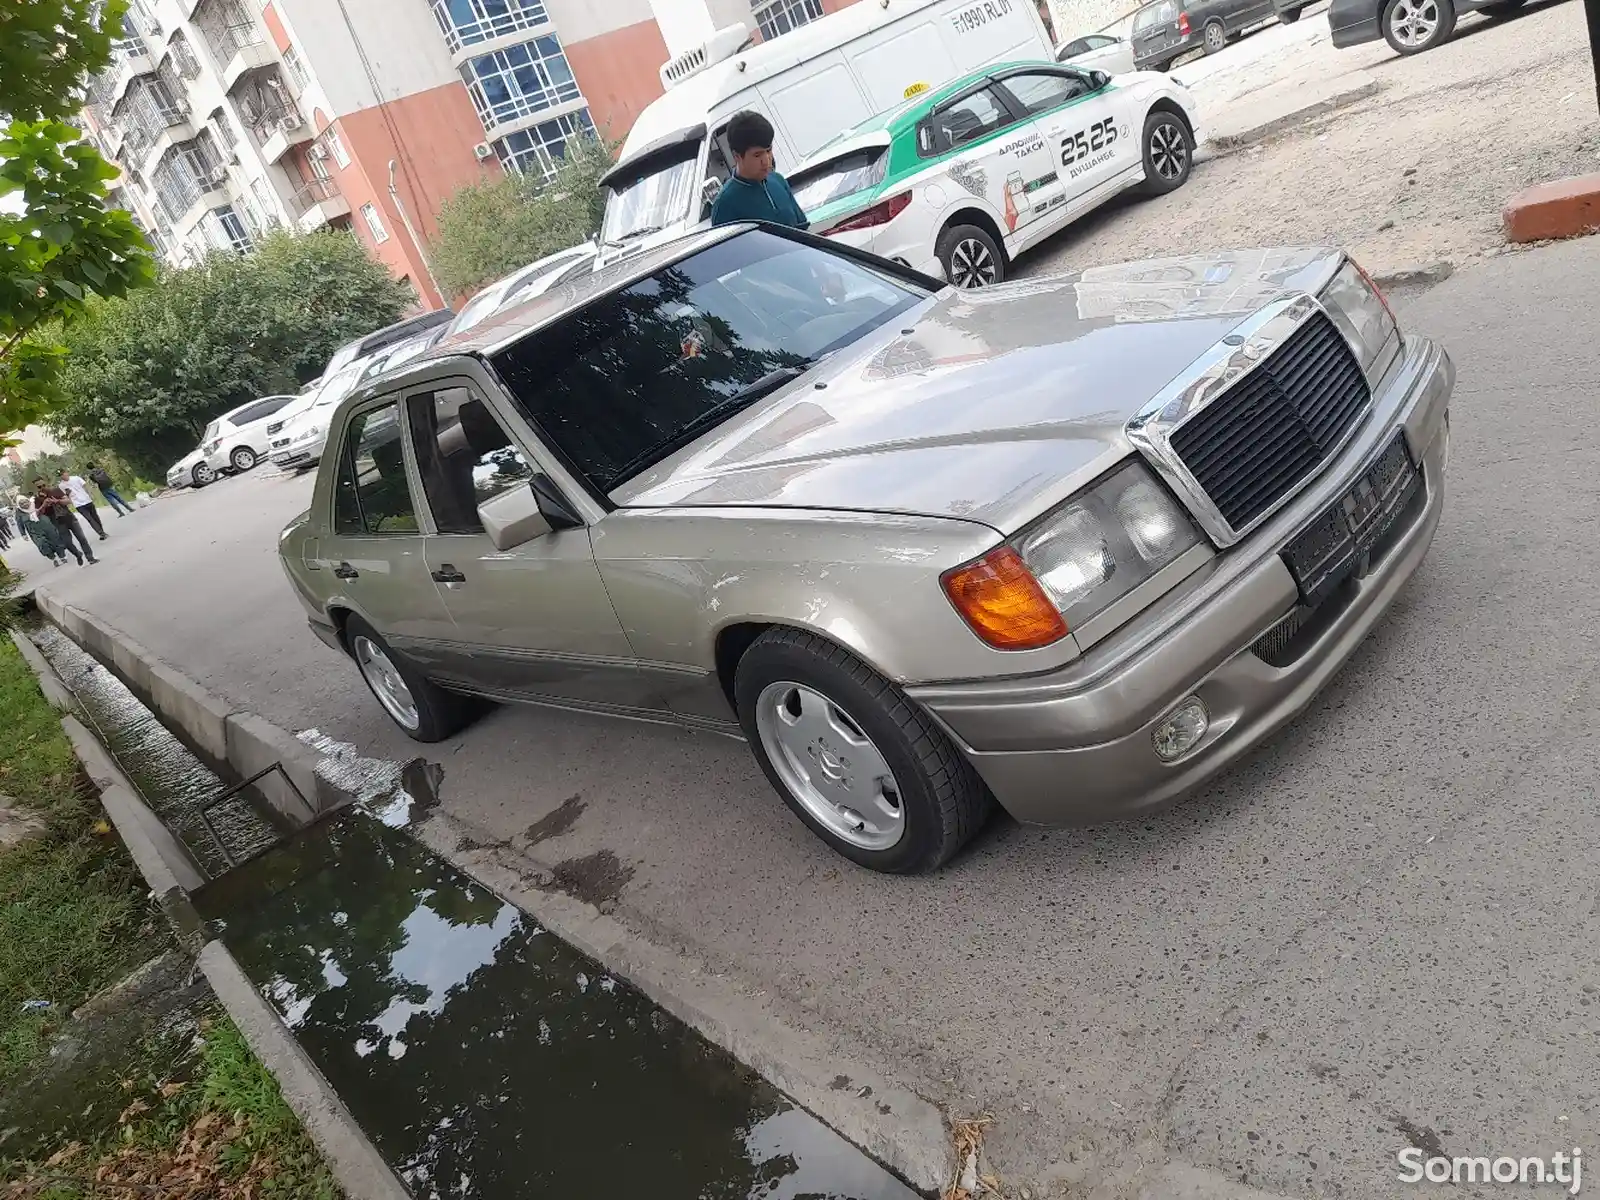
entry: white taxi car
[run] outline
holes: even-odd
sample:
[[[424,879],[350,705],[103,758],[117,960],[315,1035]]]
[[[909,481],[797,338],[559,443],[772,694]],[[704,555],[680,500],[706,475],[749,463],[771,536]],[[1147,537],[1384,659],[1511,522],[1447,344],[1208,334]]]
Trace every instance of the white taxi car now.
[[[1199,135],[1194,103],[1187,89],[1164,74],[1141,72],[1113,77],[1064,65],[1029,62],[991,66],[919,95],[834,139],[788,177],[813,230],[969,289],[1002,281],[1014,257],[1125,189],[1138,186],[1153,194],[1169,192],[1188,180]]]

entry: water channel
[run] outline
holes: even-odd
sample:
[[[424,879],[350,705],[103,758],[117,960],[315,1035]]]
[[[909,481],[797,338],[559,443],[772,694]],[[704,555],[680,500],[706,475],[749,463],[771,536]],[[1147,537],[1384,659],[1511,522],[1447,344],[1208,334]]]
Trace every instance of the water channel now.
[[[152,806],[217,876],[193,900],[409,1189],[420,1200],[537,1196],[647,1196],[655,1200],[913,1200],[914,1192],[754,1073],[392,824],[393,795],[347,810],[263,851],[280,833],[242,801],[219,820],[231,853],[258,855],[232,871],[194,830],[199,806],[225,787],[108,672],[57,631],[45,627],[32,634]]]

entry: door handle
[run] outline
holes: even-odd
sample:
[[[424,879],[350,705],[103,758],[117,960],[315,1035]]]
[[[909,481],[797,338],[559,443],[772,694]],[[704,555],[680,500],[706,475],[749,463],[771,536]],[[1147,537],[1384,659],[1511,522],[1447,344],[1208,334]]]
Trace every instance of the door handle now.
[[[359,577],[359,572],[347,562],[342,561],[334,567],[333,574],[340,579],[353,579]]]
[[[458,584],[466,582],[466,576],[458,570],[451,564],[445,563],[438,569],[431,572],[434,581],[446,584]]]

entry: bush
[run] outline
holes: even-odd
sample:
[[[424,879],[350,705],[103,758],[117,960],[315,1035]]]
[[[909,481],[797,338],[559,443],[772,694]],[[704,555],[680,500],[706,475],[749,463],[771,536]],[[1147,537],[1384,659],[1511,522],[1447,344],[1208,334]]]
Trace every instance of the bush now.
[[[441,205],[432,266],[440,287],[452,294],[473,292],[531,262],[583,242],[599,232],[605,197],[597,181],[612,164],[612,146],[597,139],[576,139],[567,143],[565,158],[551,181],[520,174],[510,174],[460,188]]]
[[[394,321],[414,302],[414,295],[347,232],[325,231],[302,237],[280,232],[267,236],[256,252],[241,256],[219,251],[197,267],[163,271],[159,286],[114,299],[91,301],[81,317],[54,333],[68,348],[60,406],[47,421],[63,441],[116,453],[134,473],[162,479],[167,465],[193,448],[210,419],[261,395],[294,390],[321,372],[328,358],[343,342]]]

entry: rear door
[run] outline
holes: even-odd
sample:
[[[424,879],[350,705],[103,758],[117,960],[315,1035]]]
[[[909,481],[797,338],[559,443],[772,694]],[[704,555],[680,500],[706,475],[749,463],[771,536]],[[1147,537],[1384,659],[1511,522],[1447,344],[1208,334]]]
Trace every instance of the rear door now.
[[[350,418],[341,437],[337,429],[332,436],[339,456],[333,479],[329,532],[306,550],[306,566],[334,576],[333,591],[370,622],[394,649],[421,664],[431,659],[435,645],[454,639],[454,625],[427,568],[418,504],[396,398],[391,397],[363,407]]]
[[[456,629],[454,645],[439,648],[432,671],[493,695],[573,702],[585,706],[650,708],[632,651],[601,580],[587,527],[555,530],[503,551],[497,549],[478,520],[478,506],[512,489],[529,489],[536,469],[532,455],[508,430],[515,425],[495,409],[473,382],[464,378],[435,382],[405,400],[421,480],[436,531],[426,542],[427,568],[441,592]]]

